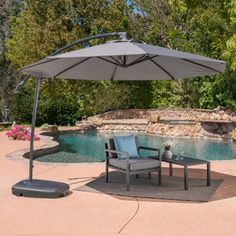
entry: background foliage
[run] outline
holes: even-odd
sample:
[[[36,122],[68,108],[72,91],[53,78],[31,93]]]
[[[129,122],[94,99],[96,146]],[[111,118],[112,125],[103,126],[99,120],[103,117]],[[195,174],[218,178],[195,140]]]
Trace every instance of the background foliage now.
[[[50,0],[2,0],[0,4],[0,109],[7,105],[11,110],[11,119],[23,122],[30,122],[32,110],[34,86],[34,80],[28,80],[21,94],[13,95],[13,89],[22,76],[17,73],[18,68],[43,58],[55,50],[74,40],[90,35],[101,33],[120,31],[126,31],[130,37],[149,43],[199,54],[228,61],[227,72],[223,75],[183,80],[178,83],[171,81],[109,82],[105,81],[98,82],[90,81],[51,80],[45,78],[41,86],[38,115],[38,123],[64,124],[73,123],[85,115],[91,115],[114,109],[174,107],[213,108],[220,105],[235,109],[236,103],[236,0],[205,0],[201,1],[191,0],[134,0],[130,1],[120,0]],[[92,40],[91,45],[104,42],[101,40]]]

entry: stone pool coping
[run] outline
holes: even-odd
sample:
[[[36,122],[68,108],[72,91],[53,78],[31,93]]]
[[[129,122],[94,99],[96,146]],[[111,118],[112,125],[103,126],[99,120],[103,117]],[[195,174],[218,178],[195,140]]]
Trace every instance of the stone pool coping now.
[[[88,131],[86,128],[84,130],[79,127],[74,126],[76,127],[60,127],[60,128],[57,132],[39,131],[38,135],[41,141],[43,141],[43,145],[35,147],[34,146],[34,150],[33,154],[35,159],[33,160],[34,164],[41,165],[64,165],[89,164],[87,163],[73,163],[53,162],[45,162],[37,161],[37,157],[48,154],[54,153],[58,151],[60,144],[56,141],[55,141],[53,136],[52,135],[60,133],[73,133],[78,132],[82,133]],[[6,158],[10,160],[19,161],[23,163],[27,163],[28,165],[29,159],[30,148],[26,148],[25,149],[21,149],[13,152],[6,155]],[[93,164],[101,164],[101,162],[93,162]]]
[[[34,147],[34,156],[37,157],[45,154],[49,154],[57,151],[59,147],[59,143],[55,141],[54,141],[52,136],[47,136],[50,134],[47,132],[43,132],[38,135],[40,138],[44,143],[42,146]],[[10,153],[6,155],[6,158],[12,160],[16,160],[29,163],[28,162],[29,154],[30,150],[28,147],[27,149],[23,149]],[[34,161],[36,161],[35,159]],[[46,162],[45,163],[46,165]]]
[[[48,154],[54,153],[58,151],[60,144],[56,141],[55,141],[53,136],[52,135],[60,133],[71,133],[78,132],[82,133],[88,130],[81,130],[81,128],[75,127],[62,127],[58,132],[54,132],[40,131],[38,137],[39,135],[41,142],[42,140],[44,144],[40,146],[36,147],[34,147],[34,152],[33,154],[36,159],[33,160],[34,164],[45,165],[64,165],[89,164],[87,163],[73,163],[53,162],[45,162],[37,161],[37,157]],[[29,160],[29,154],[30,150],[28,147],[27,149],[23,149],[7,154],[6,157],[7,159],[17,161],[24,162],[28,164]],[[211,162],[228,162],[228,161],[232,162],[236,162],[236,158],[231,160],[211,160]],[[101,164],[101,162],[93,162],[93,164]]]

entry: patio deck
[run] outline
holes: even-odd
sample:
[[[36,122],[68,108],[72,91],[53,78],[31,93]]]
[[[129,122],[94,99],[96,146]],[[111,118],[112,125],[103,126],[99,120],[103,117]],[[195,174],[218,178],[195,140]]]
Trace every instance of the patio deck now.
[[[18,197],[11,194],[11,186],[21,180],[27,178],[28,172],[28,162],[19,160],[10,160],[5,157],[8,153],[29,147],[29,142],[25,141],[16,141],[10,140],[5,136],[4,132],[0,132],[0,228],[0,235],[9,236],[21,235],[25,236],[84,235],[110,235],[134,235],[167,236],[185,235],[194,236],[204,235],[213,236],[226,236],[236,235],[236,226],[235,222],[236,206],[236,160],[230,161],[218,161],[212,162],[212,178],[224,175],[224,181],[217,190],[213,196],[210,202],[204,203],[173,201],[156,200],[136,198],[129,198],[112,196],[101,193],[93,193],[74,191],[74,189],[97,177],[104,172],[104,163],[82,164],[59,164],[51,165],[35,162],[34,173],[35,178],[45,179],[65,182],[69,184],[71,189],[71,194],[66,197],[57,199],[41,199]],[[44,145],[44,141],[39,141],[34,144],[39,147]],[[181,176],[181,171],[177,172]],[[195,172],[197,175],[197,167]]]

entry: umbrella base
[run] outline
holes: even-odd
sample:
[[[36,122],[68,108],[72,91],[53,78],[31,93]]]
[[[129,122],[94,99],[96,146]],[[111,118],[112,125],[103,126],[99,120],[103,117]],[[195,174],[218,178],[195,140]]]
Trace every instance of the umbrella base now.
[[[40,198],[57,198],[65,196],[69,191],[69,185],[66,184],[61,182],[57,182],[45,180],[34,179],[31,181],[27,180],[23,180],[19,182],[12,186],[12,193],[17,196],[31,197]]]

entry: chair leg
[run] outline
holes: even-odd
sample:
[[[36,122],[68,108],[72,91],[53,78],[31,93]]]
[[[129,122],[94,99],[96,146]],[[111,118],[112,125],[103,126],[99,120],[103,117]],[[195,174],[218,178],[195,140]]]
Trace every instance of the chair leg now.
[[[128,192],[130,189],[129,185],[130,181],[130,177],[129,172],[128,170],[126,173],[126,187]]]
[[[151,172],[148,172],[148,179],[151,179]]]
[[[161,186],[161,166],[159,166],[158,169],[158,185]]]
[[[105,178],[107,183],[108,183],[109,176],[109,172],[108,165],[106,162],[106,174]]]

